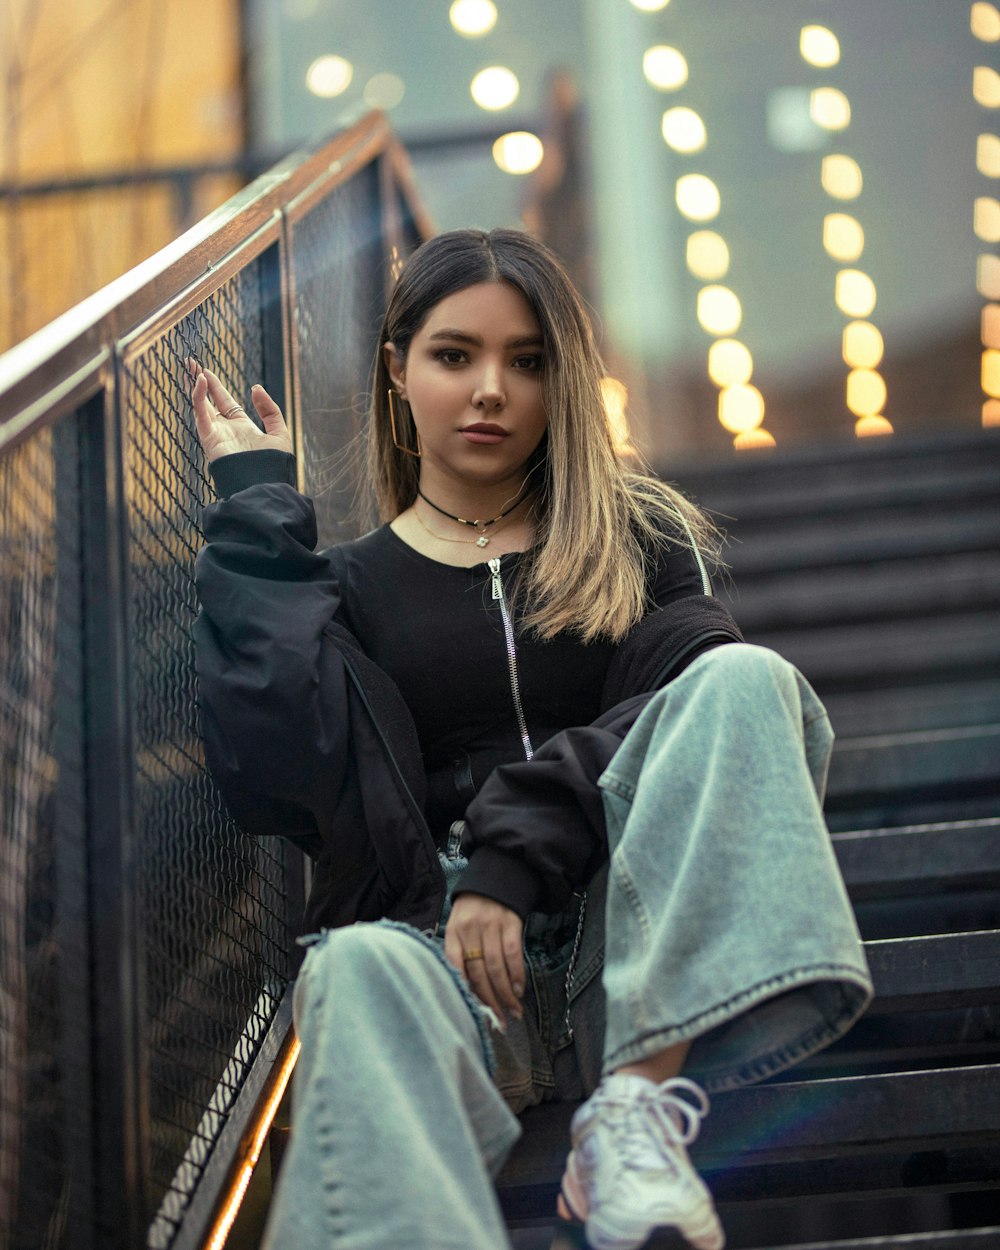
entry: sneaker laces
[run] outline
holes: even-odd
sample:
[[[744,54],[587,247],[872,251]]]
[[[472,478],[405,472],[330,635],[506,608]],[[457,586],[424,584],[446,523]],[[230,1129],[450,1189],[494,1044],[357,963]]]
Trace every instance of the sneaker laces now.
[[[628,1098],[609,1093],[605,1102],[624,1111],[621,1122],[623,1134],[620,1144],[620,1161],[630,1167],[648,1167],[651,1151],[658,1166],[666,1162],[676,1167],[669,1155],[665,1156],[652,1145],[649,1134],[650,1125],[654,1126],[666,1141],[685,1148],[698,1137],[701,1122],[709,1110],[709,1099],[700,1086],[686,1078],[676,1076],[658,1085],[650,1083],[648,1087],[632,1092]]]

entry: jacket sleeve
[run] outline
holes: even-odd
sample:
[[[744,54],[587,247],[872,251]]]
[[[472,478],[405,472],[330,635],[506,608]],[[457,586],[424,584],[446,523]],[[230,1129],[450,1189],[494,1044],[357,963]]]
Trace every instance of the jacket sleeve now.
[[[230,810],[249,832],[286,835],[315,855],[320,848],[319,834],[341,791],[346,767],[346,674],[337,649],[324,641],[324,633],[339,606],[339,589],[330,557],[314,553],[316,530],[312,503],[293,489],[291,458],[274,452],[249,452],[223,458],[211,466],[221,493],[234,484],[236,493],[205,509],[203,522],[206,544],[196,559],[195,576],[201,611],[193,627],[206,759]]]
[[[606,856],[606,835],[602,798],[597,782],[647,700],[644,696],[629,701],[592,724],[559,732],[539,747],[532,758],[496,768],[467,809],[463,851],[471,857],[454,893],[472,892],[496,899],[525,918],[532,911],[556,912],[565,907],[574,891],[582,889]]]

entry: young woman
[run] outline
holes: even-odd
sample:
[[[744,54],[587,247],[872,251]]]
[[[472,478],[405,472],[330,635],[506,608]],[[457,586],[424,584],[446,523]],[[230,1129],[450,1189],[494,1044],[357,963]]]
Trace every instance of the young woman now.
[[[291,440],[279,410],[259,386],[252,395],[263,433],[211,372],[195,367],[194,415],[221,501],[208,508],[197,572],[202,608],[196,631],[207,758],[231,809],[250,831],[289,836],[314,857],[309,948],[295,991],[296,1025],[303,1047],[295,1079],[292,1134],[271,1213],[268,1246],[493,1250],[508,1244],[491,1181],[519,1132],[514,1113],[545,1099],[579,1099],[559,1210],[583,1221],[596,1250],[641,1246],[655,1227],[670,1227],[698,1250],[718,1250],[724,1240],[710,1195],[686,1156],[712,1092],[768,1077],[836,1039],[862,1012],[872,992],[864,956],[820,811],[831,737],[825,712],[803,678],[776,654],[748,645],[712,592],[702,553],[712,551],[712,528],[686,499],[617,458],[600,399],[601,365],[583,305],[554,256],[522,233],[459,231],[430,240],[408,262],[391,297],[375,366],[369,433],[369,480],[384,525],[318,555],[312,505],[295,490]]]

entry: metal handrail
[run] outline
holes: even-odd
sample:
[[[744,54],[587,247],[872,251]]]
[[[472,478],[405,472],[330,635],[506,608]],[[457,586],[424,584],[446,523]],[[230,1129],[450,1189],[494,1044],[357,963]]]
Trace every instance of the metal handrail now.
[[[325,187],[328,191],[348,180],[363,166],[380,155],[389,162],[394,179],[403,190],[420,235],[427,238],[435,229],[416,195],[408,157],[381,111],[374,111],[332,139],[295,152],[254,181],[168,245],[0,356],[0,452],[79,403],[91,380],[106,362],[114,343],[151,318],[169,302],[222,264],[227,256],[284,211],[286,206],[312,188]],[[386,254],[394,247],[402,249],[402,238],[386,238]]]

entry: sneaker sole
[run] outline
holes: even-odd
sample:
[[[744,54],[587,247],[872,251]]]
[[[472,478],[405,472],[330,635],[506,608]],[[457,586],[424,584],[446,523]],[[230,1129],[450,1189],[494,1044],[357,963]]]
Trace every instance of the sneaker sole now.
[[[659,1226],[643,1229],[603,1229],[593,1220],[587,1228],[588,1243],[593,1242],[593,1250],[638,1250],[656,1235],[658,1250],[724,1250],[726,1240],[716,1214],[712,1212],[700,1228],[685,1236],[676,1225]],[[575,1176],[574,1158],[571,1151],[561,1183],[557,1211],[561,1219],[585,1225],[589,1214],[589,1204],[583,1187]]]

